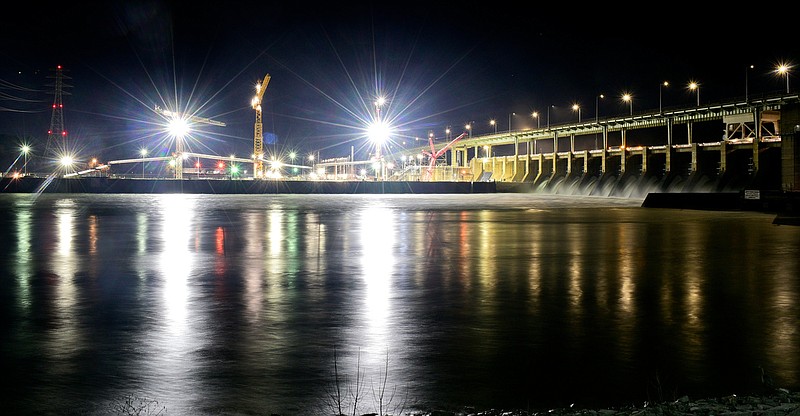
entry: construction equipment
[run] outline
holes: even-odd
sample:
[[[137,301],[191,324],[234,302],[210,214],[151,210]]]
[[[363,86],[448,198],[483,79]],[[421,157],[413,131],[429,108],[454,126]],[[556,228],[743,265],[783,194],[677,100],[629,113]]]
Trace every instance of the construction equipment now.
[[[264,177],[263,158],[264,160],[263,139],[262,110],[261,104],[263,96],[271,77],[268,73],[267,73],[262,82],[256,83],[256,94],[251,103],[252,107],[256,111],[256,115],[254,131],[254,151],[253,155],[254,161],[254,177]]]
[[[189,115],[184,114],[184,115],[168,110],[163,109],[157,105],[155,105],[154,109],[156,113],[163,115],[166,118],[172,123],[178,121],[185,123],[199,123],[225,127],[226,123],[206,118]],[[183,163],[185,150],[183,134],[175,134],[175,151],[174,155],[175,161],[175,179],[182,179],[183,175]]]
[[[441,149],[437,151],[433,142],[433,138],[429,138],[429,143],[431,150],[430,152],[423,150],[422,153],[429,157],[429,165],[426,171],[424,179],[430,181],[434,179],[433,174],[437,159],[443,155],[450,148],[457,142],[467,136],[467,133],[463,133],[457,137],[447,144]]]

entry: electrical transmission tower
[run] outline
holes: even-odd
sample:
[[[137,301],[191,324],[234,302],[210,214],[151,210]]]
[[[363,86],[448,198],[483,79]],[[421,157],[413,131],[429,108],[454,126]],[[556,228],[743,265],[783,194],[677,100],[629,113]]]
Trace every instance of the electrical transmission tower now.
[[[47,78],[54,78],[56,82],[47,85],[54,87],[53,93],[54,97],[50,127],[48,131],[48,139],[45,151],[45,155],[53,155],[54,157],[60,154],[68,154],[69,149],[67,145],[67,133],[64,122],[63,105],[63,95],[71,95],[67,92],[64,92],[64,88],[68,88],[73,87],[64,83],[64,79],[72,79],[64,74],[64,70],[60,64],[55,68],[55,75],[48,76]]]

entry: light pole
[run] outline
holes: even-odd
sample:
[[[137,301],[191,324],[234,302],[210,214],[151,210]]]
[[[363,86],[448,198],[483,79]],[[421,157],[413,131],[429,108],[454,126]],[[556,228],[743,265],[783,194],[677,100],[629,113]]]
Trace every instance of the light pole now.
[[[512,116],[516,115],[515,114],[515,112],[513,112],[508,115],[508,118],[509,134],[512,130]]]
[[[630,114],[632,117],[633,111],[633,98],[631,94],[629,93],[624,93],[622,96],[622,100],[625,102],[629,103],[630,110]]]
[[[536,119],[537,123],[537,130],[541,129],[540,128],[540,116],[538,112],[539,111],[536,111],[532,112],[531,116]],[[534,139],[534,154],[538,154],[538,141]]]
[[[547,111],[547,128],[549,131],[550,127],[550,111],[551,107],[556,107],[553,105],[549,105]]]
[[[751,69],[754,69],[754,65],[750,64],[746,69],[745,84],[745,102],[749,102],[748,97],[749,90],[748,86],[749,82],[749,73]]]
[[[578,123],[582,122],[581,121],[581,109],[579,105],[580,104],[574,103],[572,106],[572,110],[575,111],[577,111],[578,115]]]
[[[141,154],[143,160],[146,155],[147,155],[148,151],[146,148],[142,148],[140,151],[140,156]],[[146,177],[145,176],[145,162],[146,161],[142,160],[142,178]]]
[[[776,72],[776,73],[780,75],[784,75],[786,79],[786,91],[787,95],[790,91],[789,86],[789,71],[790,67],[786,64],[782,64],[777,67]]]
[[[495,120],[493,119],[491,120],[490,121],[490,125],[494,127],[494,132],[496,135],[497,131],[497,124]]]
[[[467,130],[469,134],[469,138],[473,137],[472,136],[472,132],[471,123],[467,123],[465,126],[466,131]]]
[[[691,81],[688,86],[689,90],[694,91],[695,91],[696,95],[696,101],[698,108],[699,106],[700,100],[699,96],[700,92],[699,84],[695,81]]]
[[[376,180],[380,181],[383,180],[383,162],[381,153],[382,149],[381,148],[383,144],[382,142],[377,142],[375,154],[376,154],[376,160],[378,164],[378,168],[376,172]],[[376,112],[376,122],[382,123],[381,116],[381,108],[386,102],[385,97],[379,96],[375,102]]]
[[[30,146],[26,145],[21,146],[21,150],[24,156],[24,176],[27,176],[27,162],[28,154],[30,151]]]
[[[669,86],[669,82],[667,81],[662,82],[664,83],[659,84],[659,114],[663,113],[662,112],[662,87],[667,87]]]
[[[599,124],[599,100],[606,97],[604,97],[604,94],[598,94],[600,95],[596,96],[596,114],[595,123],[598,124]]]

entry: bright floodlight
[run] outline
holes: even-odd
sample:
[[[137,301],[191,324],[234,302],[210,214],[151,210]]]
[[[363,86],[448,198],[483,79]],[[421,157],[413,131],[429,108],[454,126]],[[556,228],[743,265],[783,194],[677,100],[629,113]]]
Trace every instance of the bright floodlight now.
[[[189,127],[187,122],[183,119],[179,118],[173,118],[168,125],[168,129],[170,134],[175,137],[182,137],[186,135],[189,131]]]
[[[391,128],[386,124],[381,121],[376,121],[369,126],[367,133],[370,140],[374,143],[379,145],[387,141],[391,133]]]
[[[65,167],[68,167],[74,164],[74,159],[69,155],[65,155],[60,158],[60,164]]]

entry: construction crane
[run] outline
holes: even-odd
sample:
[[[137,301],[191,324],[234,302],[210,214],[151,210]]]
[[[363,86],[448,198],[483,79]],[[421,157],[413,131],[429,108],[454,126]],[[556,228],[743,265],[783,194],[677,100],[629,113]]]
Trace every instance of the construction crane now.
[[[226,123],[206,118],[189,115],[182,115],[178,113],[163,109],[157,105],[155,105],[154,109],[156,113],[163,115],[172,123],[178,121],[184,123],[199,123],[225,127]],[[183,175],[183,156],[185,152],[183,134],[175,134],[175,179],[182,179]]]
[[[254,151],[253,155],[254,161],[254,177],[264,177],[263,161],[264,157],[263,142],[262,108],[261,105],[263,96],[271,77],[268,73],[267,73],[262,82],[256,83],[256,94],[251,103],[252,107],[256,112],[254,131]]]
[[[447,144],[441,149],[437,151],[434,144],[432,136],[429,138],[430,152],[423,150],[422,153],[429,157],[429,165],[426,171],[425,180],[430,181],[434,179],[434,170],[436,163],[437,159],[440,157],[450,148],[457,142],[467,136],[466,132],[460,135]]]

